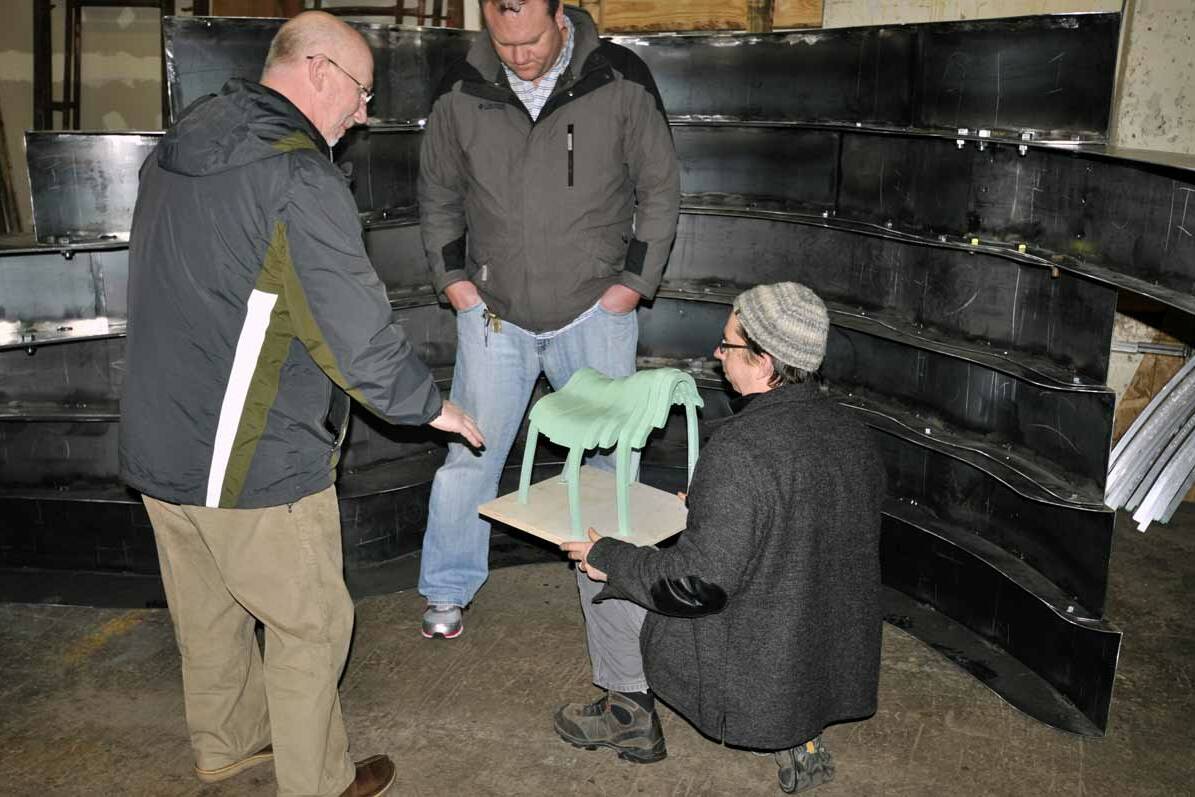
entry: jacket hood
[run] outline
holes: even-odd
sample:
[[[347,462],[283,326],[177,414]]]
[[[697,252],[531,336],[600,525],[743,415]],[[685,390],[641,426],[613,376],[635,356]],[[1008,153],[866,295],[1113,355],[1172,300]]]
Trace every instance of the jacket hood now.
[[[281,94],[258,83],[240,79],[232,79],[225,84],[220,94],[203,97],[189,106],[176,124],[167,132],[157,150],[158,165],[165,170],[190,176],[218,174],[297,149],[317,149],[327,157],[331,153],[322,136],[297,107]]]
[[[588,12],[565,4],[564,10],[567,17],[573,23],[575,39],[572,58],[559,79],[557,86],[567,85],[580,76],[582,69],[589,57],[599,46],[601,42],[596,26]],[[507,85],[507,80],[502,65],[487,31],[483,28],[480,35],[475,38],[466,59],[468,63],[478,70],[484,79],[503,85]]]

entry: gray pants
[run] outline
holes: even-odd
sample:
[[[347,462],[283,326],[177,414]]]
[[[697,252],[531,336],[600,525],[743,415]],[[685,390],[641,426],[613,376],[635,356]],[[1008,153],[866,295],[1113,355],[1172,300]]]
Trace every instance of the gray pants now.
[[[581,602],[586,624],[587,643],[591,664],[594,684],[600,688],[621,692],[643,692],[648,690],[639,643],[640,633],[647,611],[637,604],[626,600],[610,599],[594,605],[592,599],[605,587],[603,583],[593,581],[577,568],[576,573]]]

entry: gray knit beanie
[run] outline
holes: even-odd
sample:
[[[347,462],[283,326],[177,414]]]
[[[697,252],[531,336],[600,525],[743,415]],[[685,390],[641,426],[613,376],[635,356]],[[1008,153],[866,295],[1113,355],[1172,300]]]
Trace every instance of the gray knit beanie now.
[[[772,284],[759,285],[739,295],[733,305],[743,329],[763,350],[782,363],[810,372],[817,370],[824,357],[829,325],[827,310],[822,300],[808,287],[793,281]]]

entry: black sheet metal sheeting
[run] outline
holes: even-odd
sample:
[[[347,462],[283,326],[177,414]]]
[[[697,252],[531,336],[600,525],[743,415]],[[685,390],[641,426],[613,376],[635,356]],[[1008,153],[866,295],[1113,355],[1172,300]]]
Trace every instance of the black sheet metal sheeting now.
[[[1119,24],[1116,14],[1073,15],[761,35],[709,34],[620,38],[651,65],[672,118],[684,196],[678,236],[660,295],[640,310],[641,364],[692,367],[706,397],[706,419],[729,411],[711,356],[732,297],[753,284],[786,279],[805,281],[827,299],[833,325],[824,372],[827,390],[874,429],[890,478],[882,556],[891,617],[981,678],[1016,706],[1060,728],[1099,735],[1105,728],[1120,635],[1103,622],[1113,513],[1101,504],[1114,400],[1105,384],[1117,291],[1124,288],[1195,313],[1195,242],[1185,233],[1195,162],[1104,148]],[[0,482],[0,509],[6,518],[0,564],[154,571],[153,547],[136,498],[116,483],[115,423],[123,368],[125,250],[138,156],[153,136],[35,134],[29,139],[39,245],[0,246]],[[375,121],[337,147],[366,225],[366,245],[391,296],[396,318],[447,391],[455,355],[454,318],[432,295],[419,237],[415,189],[421,123],[448,62],[464,53],[470,33],[360,25],[377,57]],[[349,570],[418,550],[430,479],[443,455],[443,438],[424,430],[391,428],[358,413],[341,461],[342,522]],[[172,113],[233,77],[256,78],[278,21],[172,18],[164,22]],[[644,477],[666,487],[671,474],[683,479],[683,433],[670,426],[645,452]]]
[[[217,93],[229,78],[259,79],[271,39],[284,20],[198,17],[166,17],[163,21],[168,92],[172,119],[176,119],[191,102],[207,94]],[[362,33],[370,44],[375,60],[374,90],[376,94],[370,105],[370,115],[391,121],[412,122],[426,117],[440,79],[449,65],[465,54],[473,35],[459,30],[351,23]]]
[[[1098,138],[1106,134],[1119,32],[1119,14],[1070,14],[1056,16],[767,34],[693,34],[678,36],[615,37],[615,41],[634,50],[651,68],[669,113],[682,117],[719,117],[747,121],[858,122],[891,126],[1056,131]],[[170,105],[175,116],[198,96],[218,90],[226,77],[257,78],[269,42],[282,20],[260,20],[172,17],[164,20]],[[410,123],[427,116],[433,91],[447,64],[465,51],[473,35],[462,31],[356,24],[374,48],[377,95],[370,113],[389,122]]]
[[[1076,621],[1061,593],[1018,559],[974,536],[964,527],[947,527],[916,507],[890,506],[885,513],[881,538],[881,558],[884,583],[964,625],[999,650],[1011,655],[1054,688],[1065,700],[1035,702],[1029,713],[1062,729],[1085,735],[1101,735],[1106,728],[1121,637],[1120,633],[1099,619]],[[963,651],[942,651],[982,681],[998,689],[999,671]],[[1015,699],[1015,694],[1001,692],[1008,698]]]

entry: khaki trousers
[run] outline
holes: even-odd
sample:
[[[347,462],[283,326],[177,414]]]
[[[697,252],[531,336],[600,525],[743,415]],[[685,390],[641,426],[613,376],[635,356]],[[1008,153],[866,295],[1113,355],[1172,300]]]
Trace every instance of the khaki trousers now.
[[[147,496],[142,497],[153,526],[170,613],[181,658],[187,723],[198,768],[215,769],[234,763],[272,743],[279,795],[339,795],[355,777],[336,687],[351,643],[354,608],[343,579],[339,514],[334,486],[292,504],[258,509],[224,509],[170,504]],[[254,634],[255,618],[265,625],[264,663]]]

